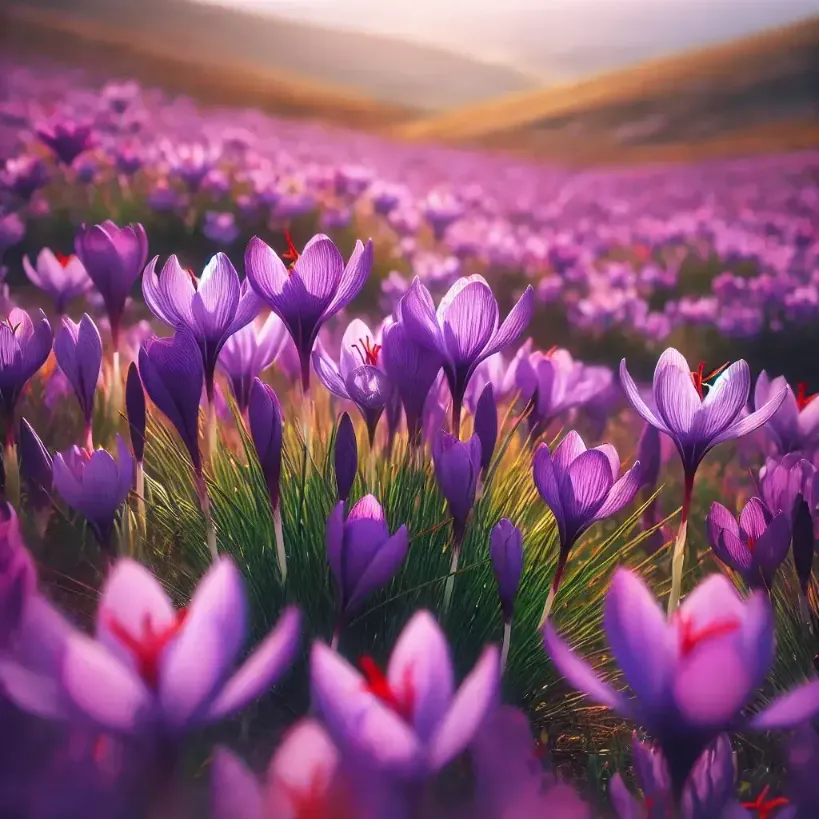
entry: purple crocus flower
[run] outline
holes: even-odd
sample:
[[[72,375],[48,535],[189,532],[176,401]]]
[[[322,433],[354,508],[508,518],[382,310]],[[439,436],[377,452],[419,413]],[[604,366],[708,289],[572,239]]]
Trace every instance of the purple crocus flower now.
[[[319,379],[328,391],[337,396],[355,403],[367,425],[370,444],[372,448],[378,422],[392,392],[392,384],[383,369],[380,353],[381,346],[362,320],[355,319],[349,325],[342,338],[339,365],[335,365],[319,345],[312,355],[313,366]]]
[[[144,459],[144,451],[146,440],[146,432],[147,418],[145,396],[144,390],[137,366],[135,362],[131,362],[126,379],[125,401],[126,413],[129,425],[131,443],[134,459],[140,465]]]
[[[497,704],[499,684],[499,655],[496,646],[487,647],[456,694],[452,660],[446,638],[430,612],[422,611],[415,614],[403,630],[394,648],[385,675],[371,658],[362,658],[360,673],[338,654],[322,643],[314,643],[309,661],[313,703],[340,750],[383,770],[404,777],[419,777],[439,771],[467,747]]]
[[[208,397],[212,400],[214,374],[217,360],[227,339],[254,319],[262,305],[246,280],[240,283],[238,275],[227,256],[218,252],[206,266],[200,279],[182,268],[174,254],[168,259],[159,275],[155,272],[158,257],[153,258],[143,273],[142,288],[146,303],[156,317],[175,329],[185,328],[198,343],[203,363]]]
[[[319,233],[308,242],[301,254],[290,244],[288,256],[292,266],[287,267],[279,256],[267,245],[256,237],[251,240],[245,253],[245,266],[250,284],[256,292],[284,322],[298,350],[301,366],[302,385],[305,394],[309,393],[309,374],[310,356],[320,328],[330,318],[348,305],[361,289],[369,274],[373,263],[373,246],[370,240],[365,247],[359,240],[346,266],[339,251],[329,237]]]
[[[240,411],[244,414],[247,410],[251,387],[255,379],[275,361],[287,340],[287,332],[280,318],[274,313],[270,313],[264,321],[257,319],[241,328],[227,339],[219,355],[217,365],[228,378],[234,398]]]
[[[744,602],[725,575],[710,575],[685,600],[668,621],[649,588],[636,574],[624,569],[616,570],[604,606],[604,628],[611,650],[635,697],[630,699],[601,680],[587,662],[574,654],[548,621],[544,633],[547,652],[566,681],[598,702],[643,725],[660,746],[666,759],[675,797],[679,798],[691,771],[700,755],[720,734],[744,725],[739,714],[765,679],[774,655],[775,630],[773,612],[766,594],[758,591]],[[777,699],[765,710],[751,718],[748,727],[762,731],[798,725],[819,710],[819,682],[812,682]]]
[[[771,380],[764,369],[760,374],[754,389],[754,404],[756,409],[760,409],[784,390],[785,397],[779,408],[767,422],[765,428],[781,454],[810,449],[819,442],[819,401],[815,400],[816,396],[808,396],[805,383],[798,383],[796,393],[782,376]]]
[[[64,120],[50,124],[44,124],[36,129],[37,136],[53,153],[62,164],[70,167],[79,156],[93,146],[92,131],[91,125]]]
[[[636,462],[624,475],[620,476],[620,459],[613,445],[605,444],[588,450],[579,434],[571,430],[557,447],[552,455],[547,444],[540,444],[533,458],[534,482],[542,499],[552,512],[558,528],[560,548],[557,566],[541,622],[545,622],[559,587],[571,548],[582,534],[595,523],[614,515],[632,501],[638,491],[640,479],[640,462]]]
[[[148,250],[147,236],[141,224],[132,224],[120,229],[113,221],[107,220],[101,224],[81,227],[75,239],[75,251],[103,299],[110,323],[114,351],[119,349],[119,333],[123,311],[132,287],[145,266]]]
[[[357,444],[354,427],[350,417],[346,412],[341,415],[338,424],[334,447],[334,462],[337,492],[338,501],[346,502],[349,497],[358,469],[358,457]]]
[[[199,406],[204,384],[204,372],[198,343],[186,331],[178,331],[171,339],[153,338],[141,347],[139,354],[139,373],[146,391],[153,402],[175,427],[189,453],[196,475],[201,476],[202,467],[198,433],[198,420]]]
[[[33,194],[48,182],[48,172],[44,163],[38,156],[20,156],[6,160],[5,167],[0,170],[0,187],[7,189],[25,201],[30,200]]]
[[[481,443],[481,464],[482,474],[485,476],[491,463],[497,441],[498,429],[498,416],[493,387],[492,383],[487,383],[480,395],[475,409],[474,424],[474,431]]]
[[[133,486],[134,478],[134,463],[130,452],[122,437],[117,435],[117,461],[105,449],[98,449],[92,452],[75,446],[66,452],[55,455],[53,463],[53,480],[54,488],[69,506],[84,515],[105,554],[115,551],[112,541],[113,527],[116,512],[126,499]]]
[[[23,267],[30,281],[54,300],[57,313],[62,316],[68,303],[79,296],[87,293],[93,284],[79,258],[74,255],[69,256],[55,255],[49,248],[43,248],[37,256],[35,268],[26,256],[22,259]]]
[[[409,338],[441,354],[453,401],[452,419],[453,435],[459,437],[461,409],[465,392],[471,376],[478,364],[516,341],[528,326],[533,310],[533,289],[529,286],[500,327],[498,303],[483,276],[474,275],[458,280],[443,297],[436,313],[432,296],[417,277],[400,303],[400,317]]]
[[[702,361],[696,371],[692,371],[685,359],[676,349],[669,348],[661,356],[654,371],[653,396],[656,410],[648,406],[626,368],[625,358],[620,365],[621,383],[628,400],[639,416],[673,440],[680,455],[684,471],[684,494],[681,518],[672,561],[672,583],[668,606],[670,612],[676,608],[680,598],[687,526],[696,471],[704,456],[717,444],[749,434],[767,422],[780,407],[787,393],[784,389],[756,411],[742,417],[750,392],[750,369],[743,359],[706,376]]]
[[[41,310],[37,311],[34,322],[25,311],[15,308],[10,311],[6,321],[0,323],[0,410],[4,427],[5,441],[7,446],[14,442],[14,414],[20,396],[25,386],[35,373],[43,366],[51,351],[53,338],[50,324]]]
[[[177,612],[158,580],[143,566],[127,558],[116,562],[102,590],[93,637],[71,627],[42,598],[26,612],[17,643],[0,664],[0,681],[8,698],[24,710],[54,719],[93,725],[103,731],[124,734],[162,734],[173,738],[201,726],[230,717],[266,691],[287,670],[298,648],[300,626],[298,611],[287,609],[274,629],[240,668],[230,674],[243,650],[248,630],[246,602],[241,575],[232,560],[223,557],[202,578],[186,610]],[[39,653],[30,648],[40,644]]]
[[[337,641],[340,630],[351,615],[357,613],[370,595],[387,584],[396,574],[406,558],[408,547],[408,537],[406,526],[401,526],[391,537],[382,506],[373,495],[368,495],[356,502],[345,519],[344,502],[340,501],[329,516],[326,529],[327,558],[336,583],[338,595],[338,618],[333,641]]]
[[[819,507],[819,479],[815,479],[816,471],[814,465],[797,453],[790,453],[781,458],[768,458],[758,474],[758,482],[759,493],[766,506],[773,512],[783,511],[789,518],[793,517],[795,505],[800,497],[805,498],[811,510]]]
[[[404,409],[410,446],[417,446],[420,442],[424,405],[432,387],[442,367],[442,357],[438,352],[427,348],[411,339],[401,321],[387,323],[383,332],[383,348],[382,352],[384,368],[399,397]]]
[[[505,670],[511,639],[511,629],[514,611],[514,603],[520,582],[523,566],[523,554],[522,535],[509,519],[503,518],[493,527],[490,537],[490,557],[494,574],[496,579],[504,622],[504,633],[501,657],[501,671]]]
[[[102,366],[102,341],[97,327],[88,315],[84,314],[79,324],[75,324],[70,318],[64,317],[61,328],[56,335],[54,342],[54,352],[58,365],[71,384],[81,408],[85,426],[85,446],[89,451],[93,449],[92,426],[95,393]]]
[[[714,553],[720,561],[740,574],[750,589],[762,588],[771,591],[775,573],[787,555],[791,540],[791,529],[788,517],[784,512],[772,513],[759,498],[751,498],[742,510],[738,522],[724,506],[716,502],[712,504],[707,520],[708,538]]]

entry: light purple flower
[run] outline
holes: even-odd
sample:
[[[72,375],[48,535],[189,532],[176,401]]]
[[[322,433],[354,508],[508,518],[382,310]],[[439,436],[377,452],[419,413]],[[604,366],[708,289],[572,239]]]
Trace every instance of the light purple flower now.
[[[807,396],[805,383],[797,384],[797,394],[782,376],[771,380],[764,369],[760,374],[754,390],[754,404],[756,409],[760,409],[784,389],[785,396],[778,410],[770,417],[765,426],[781,454],[810,449],[819,442],[819,400],[815,400],[815,396]]]
[[[80,259],[74,255],[69,256],[55,255],[49,248],[43,248],[37,256],[36,267],[32,265],[27,256],[23,258],[23,267],[30,281],[55,301],[55,307],[58,314],[64,313],[67,303],[88,291],[94,285]]]

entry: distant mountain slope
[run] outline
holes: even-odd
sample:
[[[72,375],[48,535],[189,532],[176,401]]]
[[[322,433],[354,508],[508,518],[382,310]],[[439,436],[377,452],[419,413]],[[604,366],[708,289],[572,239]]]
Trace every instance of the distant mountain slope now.
[[[215,65],[239,62],[255,70],[278,71],[314,82],[347,89],[363,97],[403,107],[431,110],[471,104],[482,100],[536,87],[538,82],[515,70],[483,63],[433,47],[422,46],[398,39],[330,29],[267,16],[177,0],[73,0],[70,4],[56,0],[27,0],[15,6],[30,13],[40,11],[94,24],[130,37],[134,46],[173,51],[188,57],[195,53]],[[0,9],[16,5],[6,0],[0,0]]]
[[[752,143],[775,148],[815,147],[819,140],[819,17],[727,44],[654,61],[582,81],[499,99],[398,125],[393,133],[401,138],[424,141],[477,144],[545,155],[569,155],[593,158],[602,154],[655,153],[659,158],[674,153],[674,145],[695,151],[698,143],[726,143],[733,135],[753,134]]]

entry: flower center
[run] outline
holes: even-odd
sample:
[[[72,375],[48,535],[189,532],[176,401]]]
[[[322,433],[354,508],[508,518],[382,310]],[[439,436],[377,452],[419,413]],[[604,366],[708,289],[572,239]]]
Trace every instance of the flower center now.
[[[62,267],[65,268],[71,263],[74,257],[73,255],[66,255],[59,252],[55,254],[57,260]]]
[[[364,339],[359,339],[359,343],[352,345],[353,349],[357,352],[364,365],[376,366],[378,363],[378,359],[382,346],[373,343],[367,335]]]
[[[192,268],[184,268],[185,271],[189,276],[193,285],[194,290],[197,291],[198,289],[198,280]]]
[[[282,259],[289,262],[288,269],[291,273],[300,255],[294,244],[289,229],[284,231],[285,240],[288,246],[288,250],[282,254]]]
[[[365,689],[396,713],[407,722],[411,721],[413,714],[415,702],[415,691],[412,679],[412,670],[409,666],[405,670],[403,684],[403,691],[396,691],[371,657],[365,656],[358,662],[366,680]]]
[[[688,657],[702,642],[731,634],[739,629],[740,623],[735,619],[717,620],[697,629],[688,616],[683,613],[674,615],[679,627],[680,650],[683,657]]]
[[[743,807],[757,812],[758,819],[771,819],[775,810],[789,804],[788,799],[780,797],[771,800],[767,800],[767,796],[770,786],[766,785],[755,801],[742,803]]]
[[[797,388],[796,397],[797,406],[800,412],[807,407],[819,394],[807,395],[807,382],[798,382],[796,385]]]
[[[707,383],[716,377],[725,370],[728,365],[727,362],[713,371],[709,374],[705,376],[705,362],[699,362],[697,371],[692,371],[691,374],[694,385],[701,399],[704,398],[704,387],[710,388],[714,385]]]
[[[132,634],[113,616],[106,616],[106,624],[115,638],[130,651],[137,663],[139,675],[151,689],[156,690],[158,685],[159,663],[162,653],[167,645],[179,632],[185,621],[187,612],[184,608],[177,612],[174,621],[160,630],[154,628],[152,615],[148,612],[144,613],[141,634],[137,636]]]
[[[559,349],[558,345],[554,345],[548,349],[544,354],[544,357],[548,359],[553,357],[554,353]]]

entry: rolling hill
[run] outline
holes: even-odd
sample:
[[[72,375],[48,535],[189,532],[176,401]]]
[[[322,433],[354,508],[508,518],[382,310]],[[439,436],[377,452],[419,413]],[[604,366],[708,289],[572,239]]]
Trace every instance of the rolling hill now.
[[[245,83],[256,88],[269,84],[278,87],[274,93],[296,98],[303,92],[349,97],[359,110],[367,99],[394,109],[437,110],[538,87],[538,81],[512,69],[484,63],[438,48],[419,45],[399,39],[337,30],[254,13],[177,0],[73,0],[70,4],[56,0],[0,1],[0,47],[26,46],[50,54],[56,48],[61,59],[82,51],[111,69],[142,76],[136,69],[162,76],[163,72],[148,63],[163,62],[165,80],[190,82],[190,74],[208,70],[208,83],[240,90]],[[292,95],[285,93],[290,82],[294,84]],[[235,78],[218,75],[237,74]]]
[[[653,61],[578,82],[507,97],[400,124],[392,130],[393,136],[416,141],[477,145],[543,156],[602,161],[634,158],[659,160],[721,154],[725,151],[788,150],[819,146],[819,16],[797,24],[726,44]]]

